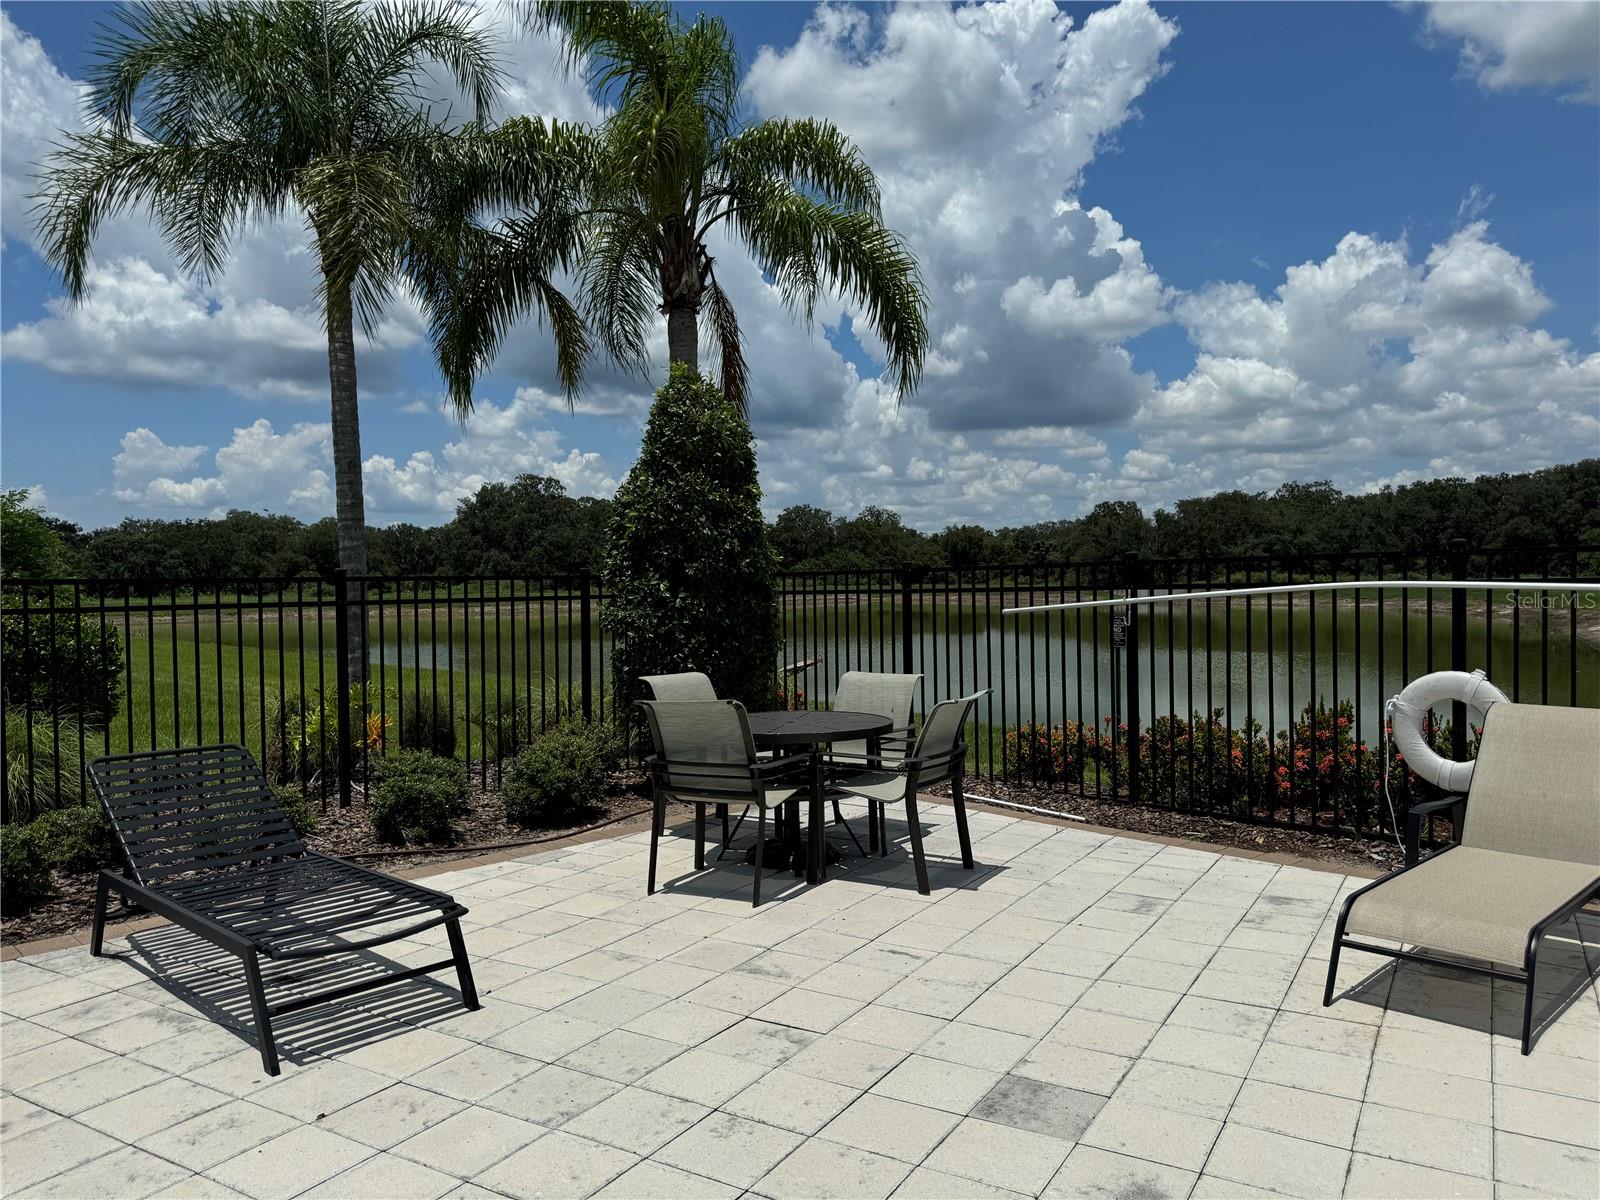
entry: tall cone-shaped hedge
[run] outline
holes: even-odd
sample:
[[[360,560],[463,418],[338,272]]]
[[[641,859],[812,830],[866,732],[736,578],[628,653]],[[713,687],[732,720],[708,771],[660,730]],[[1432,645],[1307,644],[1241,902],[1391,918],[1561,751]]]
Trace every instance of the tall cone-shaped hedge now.
[[[601,620],[616,641],[612,661],[619,714],[630,714],[632,702],[644,695],[638,676],[697,669],[709,675],[720,696],[741,700],[751,711],[775,707],[778,661],[782,640],[776,585],[776,562],[763,521],[753,435],[747,422],[715,385],[683,364],[674,363],[666,386],[658,391],[643,438],[640,456],[617,493],[603,567],[605,594]]]

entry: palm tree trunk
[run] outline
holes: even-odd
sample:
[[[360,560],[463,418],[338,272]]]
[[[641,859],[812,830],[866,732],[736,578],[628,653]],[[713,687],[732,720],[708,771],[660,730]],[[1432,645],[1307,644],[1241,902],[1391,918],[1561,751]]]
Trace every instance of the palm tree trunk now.
[[[332,452],[334,468],[339,565],[350,577],[364,577],[367,570],[364,506],[352,306],[349,286],[338,287],[330,281],[327,291],[327,323],[331,397]],[[347,665],[352,686],[365,681],[367,658],[363,612],[358,604],[350,604],[345,615],[347,627]],[[358,595],[362,587],[358,583],[352,591]]]
[[[697,317],[695,309],[684,305],[674,305],[668,311],[669,362],[682,362],[698,373],[698,340]]]

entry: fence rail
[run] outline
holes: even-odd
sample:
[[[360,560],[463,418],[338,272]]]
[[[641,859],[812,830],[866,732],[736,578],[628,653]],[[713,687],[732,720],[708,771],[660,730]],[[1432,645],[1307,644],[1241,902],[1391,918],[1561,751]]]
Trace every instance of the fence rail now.
[[[1477,552],[1458,542],[1435,553],[1077,562],[1048,567],[928,568],[782,575],[779,590],[786,644],[776,669],[789,704],[826,708],[845,670],[920,672],[919,706],[986,688],[969,732],[969,770],[980,779],[1030,782],[1101,801],[1131,802],[1309,829],[1376,831],[1390,822],[1379,791],[1383,699],[1424,670],[1481,667],[1516,700],[1600,706],[1600,616],[1594,593],[1402,588],[1206,600],[1186,598],[1135,607],[1002,615],[1002,609],[1109,597],[1359,579],[1547,579],[1589,583],[1600,577],[1600,546]],[[97,754],[219,741],[247,744],[278,782],[303,784],[329,802],[348,803],[377,756],[410,746],[462,758],[480,787],[496,787],[506,758],[555,721],[613,718],[605,591],[589,576],[531,579],[448,576],[151,581],[17,580],[4,584],[4,817],[15,821],[84,797],[84,765]],[[1471,733],[1460,714],[1442,714],[1438,738],[1457,758],[1470,751]]]

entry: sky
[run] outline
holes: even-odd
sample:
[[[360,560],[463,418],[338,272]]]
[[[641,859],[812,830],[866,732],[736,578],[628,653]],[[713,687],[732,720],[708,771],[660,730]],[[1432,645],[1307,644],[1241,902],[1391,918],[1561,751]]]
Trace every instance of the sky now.
[[[922,386],[902,402],[884,375],[880,349],[838,296],[819,305],[812,329],[794,318],[738,245],[712,247],[745,331],[766,509],[813,503],[845,516],[881,504],[923,530],[970,522],[996,526],[1078,516],[1103,500],[1133,500],[1148,509],[1191,495],[1322,478],[1354,491],[1436,477],[1528,470],[1600,454],[1600,3],[1064,5],[1018,0],[965,6],[730,3],[707,7],[731,26],[742,55],[745,115],[825,117],[854,139],[880,179],[885,217],[916,252],[928,290],[931,343]],[[33,171],[63,131],[83,128],[79,82],[92,65],[98,4],[0,3],[0,477],[50,511],[92,528],[134,517],[204,517],[240,507],[317,518],[333,513],[325,341],[312,298],[313,266],[298,218],[250,229],[236,239],[231,267],[206,285],[185,276],[142,216],[120,216],[101,230],[86,303],[73,306],[38,253],[29,213]],[[464,424],[446,410],[417,310],[402,298],[358,352],[368,520],[439,523],[483,483],[530,472],[557,477],[575,494],[608,496],[628,471],[666,354],[662,327],[648,378],[596,369],[573,413],[556,386],[549,335],[532,324],[509,338]],[[509,81],[499,110],[597,121],[604,113],[541,41],[514,32],[493,2],[475,18],[501,32]]]

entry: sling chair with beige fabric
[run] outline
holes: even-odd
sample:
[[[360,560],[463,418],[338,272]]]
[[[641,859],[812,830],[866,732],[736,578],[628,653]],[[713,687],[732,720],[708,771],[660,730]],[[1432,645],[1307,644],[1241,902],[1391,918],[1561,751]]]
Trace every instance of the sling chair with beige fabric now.
[[[1457,804],[1453,835],[1458,841],[1349,895],[1338,918],[1323,1005],[1332,1005],[1340,950],[1348,948],[1451,967],[1522,984],[1525,990],[1521,1045],[1523,1055],[1530,1053],[1537,958],[1542,938],[1600,892],[1600,710],[1497,702],[1487,711],[1468,794],[1417,806],[1432,810]],[[1378,939],[1414,949],[1386,948],[1369,940]]]

